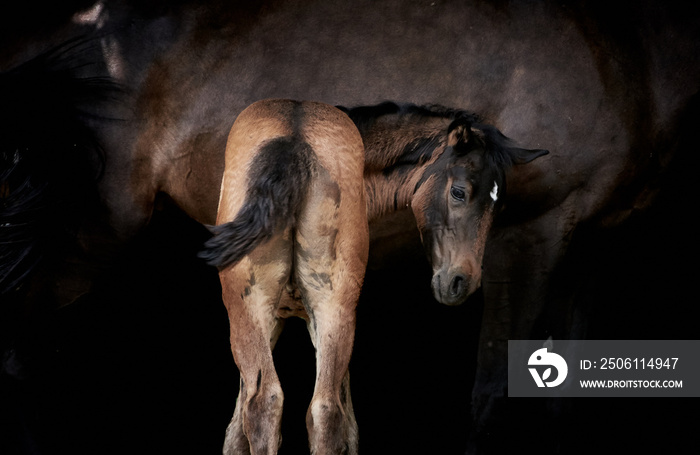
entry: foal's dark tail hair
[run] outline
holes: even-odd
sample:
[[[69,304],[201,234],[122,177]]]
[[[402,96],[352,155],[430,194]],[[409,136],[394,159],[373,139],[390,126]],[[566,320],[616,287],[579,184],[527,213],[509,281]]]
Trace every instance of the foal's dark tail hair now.
[[[90,39],[79,39],[62,44],[0,75],[0,297],[4,298],[18,290],[39,264],[49,259],[60,258],[72,242],[84,216],[95,208],[97,197],[97,183],[102,171],[104,158],[91,123],[105,118],[87,112],[88,107],[119,98],[122,88],[106,77],[81,76],[79,72],[101,73]]]
[[[304,200],[314,164],[312,150],[307,143],[292,137],[284,137],[271,140],[260,149],[251,168],[245,202],[233,221],[210,228],[214,236],[205,243],[205,249],[198,255],[210,265],[223,269],[238,262],[257,247],[270,239],[274,233],[278,232],[293,223]]]

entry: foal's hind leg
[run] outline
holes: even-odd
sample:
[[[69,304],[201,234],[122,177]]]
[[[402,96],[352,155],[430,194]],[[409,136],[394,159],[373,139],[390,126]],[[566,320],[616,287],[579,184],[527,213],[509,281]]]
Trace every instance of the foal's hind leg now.
[[[240,373],[240,388],[233,418],[227,430],[224,451],[224,455],[243,454],[276,454],[281,442],[280,428],[282,412],[283,394],[272,358],[272,347],[280,333],[282,321],[276,316],[280,295],[289,278],[291,266],[291,251],[289,240],[276,238],[259,248],[239,263],[220,273],[224,300],[229,315],[232,352]]]
[[[224,455],[252,454],[261,453],[276,453],[276,450],[268,450],[267,447],[276,448],[280,443],[279,437],[276,444],[262,444],[262,452],[252,449],[258,445],[255,440],[249,441],[246,430],[250,425],[244,428],[244,413],[249,424],[251,420],[257,422],[273,421],[279,429],[278,421],[283,401],[283,395],[280,388],[278,394],[279,400],[273,400],[273,404],[280,407],[280,411],[276,411],[268,417],[256,415],[246,412],[249,406],[250,387],[246,386],[242,367],[239,366],[240,375],[239,390],[233,417],[227,428],[223,452]],[[256,386],[256,391],[264,395],[272,391],[273,395],[279,383],[278,378],[267,373],[266,378],[266,383],[271,382],[272,386],[265,391],[262,383]],[[270,349],[273,349],[284,324],[284,320],[277,320],[271,336]],[[270,437],[263,437],[264,440],[272,440],[279,430],[273,430],[269,432]],[[241,365],[247,361],[240,359],[236,365]],[[264,363],[269,363],[266,359]]]
[[[316,351],[317,371],[314,393],[307,415],[307,426],[312,454],[356,454],[358,450],[358,431],[350,396],[348,368],[353,347],[357,304],[366,267],[368,241],[364,203],[361,192],[354,198],[345,198],[345,208],[341,204],[339,192],[335,197],[328,197],[329,193],[317,189],[298,223],[295,250],[297,283],[302,293],[304,305],[309,317],[308,326]]]

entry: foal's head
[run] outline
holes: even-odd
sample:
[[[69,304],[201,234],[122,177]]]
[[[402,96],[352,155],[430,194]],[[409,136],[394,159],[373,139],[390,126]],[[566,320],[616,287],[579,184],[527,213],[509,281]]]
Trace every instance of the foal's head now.
[[[505,192],[507,169],[514,164],[525,164],[549,152],[545,150],[528,150],[514,147],[506,137],[493,126],[476,123],[473,116],[462,116],[454,119],[447,129],[447,139],[441,154],[427,166],[417,185],[411,204],[426,252],[433,271],[432,284],[433,294],[439,302],[449,305],[459,305],[480,286],[482,260],[487,236],[495,214],[498,210]]]

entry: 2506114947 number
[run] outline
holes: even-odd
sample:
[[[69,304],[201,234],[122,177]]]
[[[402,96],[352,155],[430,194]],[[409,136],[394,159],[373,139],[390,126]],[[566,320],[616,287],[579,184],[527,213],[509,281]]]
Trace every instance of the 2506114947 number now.
[[[617,358],[612,357],[608,358],[600,358],[600,369],[665,369],[672,370],[676,368],[678,358]]]

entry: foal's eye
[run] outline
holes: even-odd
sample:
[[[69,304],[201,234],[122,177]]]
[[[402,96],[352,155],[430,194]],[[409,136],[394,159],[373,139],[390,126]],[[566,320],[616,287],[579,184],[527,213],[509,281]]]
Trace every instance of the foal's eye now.
[[[465,201],[466,195],[464,189],[454,186],[452,186],[450,192],[451,196],[455,199],[459,201]]]

